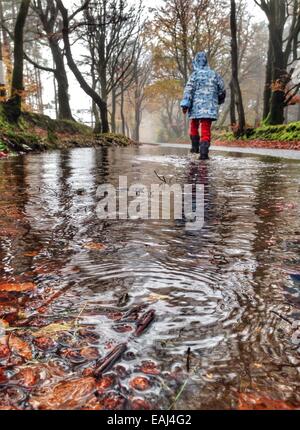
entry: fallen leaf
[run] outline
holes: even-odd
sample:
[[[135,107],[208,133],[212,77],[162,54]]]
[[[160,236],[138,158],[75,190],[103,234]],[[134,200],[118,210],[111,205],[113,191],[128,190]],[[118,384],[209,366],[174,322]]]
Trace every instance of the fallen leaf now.
[[[73,329],[74,328],[73,324],[64,323],[58,324],[60,323],[54,323],[44,327],[37,331],[32,333],[33,336],[38,338],[41,337],[45,337],[58,334],[65,331],[69,331]]]
[[[123,324],[122,325],[118,325],[113,327],[114,331],[116,331],[118,333],[123,333],[132,332],[133,330],[132,326]]]
[[[142,399],[136,399],[138,398],[131,400],[131,409],[134,410],[151,410],[151,405],[146,401]]]
[[[36,285],[34,283],[28,282],[24,282],[26,283],[0,283],[0,291],[11,292],[27,292],[32,291],[36,289]]]
[[[86,403],[93,398],[96,387],[95,379],[90,377],[88,378],[80,378],[64,381],[43,389],[32,397],[30,401],[31,405],[37,409],[48,410],[68,410],[77,409],[85,406]]]
[[[0,344],[0,360],[4,358],[7,358],[8,357],[10,353],[9,348],[5,345]]]
[[[102,392],[108,389],[111,389],[112,387],[115,383],[115,379],[114,375],[106,375],[108,376],[103,376],[97,383],[97,390],[100,392]]]
[[[26,257],[37,257],[35,256],[39,255],[39,251],[29,251],[31,252],[27,252],[23,254],[25,258]]]
[[[159,375],[160,373],[159,369],[157,367],[156,363],[149,361],[143,361],[141,367],[141,371],[146,374],[155,375]]]
[[[285,402],[280,400],[276,400],[256,394],[240,393],[238,401],[238,409],[241,410],[293,410],[297,408]]]
[[[11,334],[8,339],[8,346],[11,351],[15,354],[27,360],[31,360],[32,358],[32,351],[30,346],[27,342],[16,336],[12,334]]]
[[[80,355],[86,359],[89,360],[94,360],[99,358],[99,352],[97,348],[93,347],[85,347],[80,350]]]
[[[121,410],[125,409],[126,401],[125,397],[113,391],[107,393],[103,395],[99,398],[99,404],[103,410]]]
[[[150,387],[150,382],[147,378],[143,377],[136,377],[130,381],[130,386],[134,389],[140,391],[145,391],[149,389]]]
[[[5,369],[0,367],[0,384],[3,384],[7,382],[7,377],[5,371]]]
[[[101,243],[89,243],[85,245],[84,246],[85,249],[94,251],[98,250],[102,251],[107,249],[107,246]]]
[[[33,387],[38,384],[40,378],[39,375],[38,369],[35,367],[27,367],[21,369],[14,375],[13,380],[14,380],[20,385],[26,388],[30,388]]]
[[[34,339],[34,343],[39,349],[44,351],[48,351],[56,349],[57,345],[55,341],[53,339],[43,336],[45,337],[36,337],[38,338]]]
[[[146,299],[146,301],[154,303],[158,301],[164,301],[169,299],[169,296],[157,294],[153,293],[154,294],[150,294]]]

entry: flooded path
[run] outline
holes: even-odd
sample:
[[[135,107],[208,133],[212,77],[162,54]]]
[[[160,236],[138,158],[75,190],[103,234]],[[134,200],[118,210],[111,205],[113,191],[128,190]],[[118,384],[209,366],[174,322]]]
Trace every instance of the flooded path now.
[[[300,162],[253,156],[214,154],[208,163],[196,162],[187,157],[185,149],[149,146],[136,148],[84,149],[27,156],[0,161],[0,404],[1,408],[32,409],[212,409],[251,408],[258,404],[270,408],[294,408],[300,405],[300,359],[296,325],[300,318]],[[205,185],[205,225],[203,231],[188,233],[182,224],[174,221],[99,221],[95,215],[97,186],[104,183],[118,184],[120,175],[127,176],[129,184],[137,182],[147,185],[159,182],[155,171],[180,184],[196,182]],[[139,332],[139,323],[148,315],[149,320]]]

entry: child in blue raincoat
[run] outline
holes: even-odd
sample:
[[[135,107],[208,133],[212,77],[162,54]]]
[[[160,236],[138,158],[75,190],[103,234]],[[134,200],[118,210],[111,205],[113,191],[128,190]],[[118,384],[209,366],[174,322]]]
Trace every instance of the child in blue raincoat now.
[[[200,159],[204,160],[208,159],[210,145],[211,143],[211,130],[212,122],[218,120],[219,110],[219,106],[225,102],[226,96],[226,92],[224,82],[220,75],[209,67],[206,52],[199,52],[196,57],[193,63],[194,70],[186,86],[181,104],[184,114],[188,113],[191,121],[190,128],[190,135],[192,143],[192,153],[200,153]],[[200,124],[201,126],[201,139],[199,132]]]

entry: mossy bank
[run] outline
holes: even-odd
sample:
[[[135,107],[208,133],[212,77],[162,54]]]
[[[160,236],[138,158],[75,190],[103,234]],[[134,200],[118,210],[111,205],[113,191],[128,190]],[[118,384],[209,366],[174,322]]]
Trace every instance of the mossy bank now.
[[[134,141],[122,135],[110,133],[106,134],[94,134],[91,128],[81,123],[64,120],[54,120],[47,116],[33,113],[23,112],[18,125],[10,124],[6,119],[0,106],[0,151],[8,153],[25,153],[35,151],[42,151],[54,149],[62,149],[78,147],[107,146],[127,146],[136,144]]]
[[[214,144],[224,146],[253,147],[283,149],[289,149],[300,150],[300,122],[294,122],[286,125],[270,126],[262,126],[256,129],[248,129],[246,135],[237,140],[232,133],[221,133],[216,131],[214,138]]]

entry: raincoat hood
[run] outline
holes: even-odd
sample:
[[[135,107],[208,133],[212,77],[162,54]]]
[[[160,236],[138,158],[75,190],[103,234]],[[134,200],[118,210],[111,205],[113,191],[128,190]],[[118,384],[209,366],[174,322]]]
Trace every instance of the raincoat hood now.
[[[194,71],[195,70],[197,70],[205,68],[208,66],[208,60],[207,56],[205,52],[199,52],[196,56],[193,62]]]

